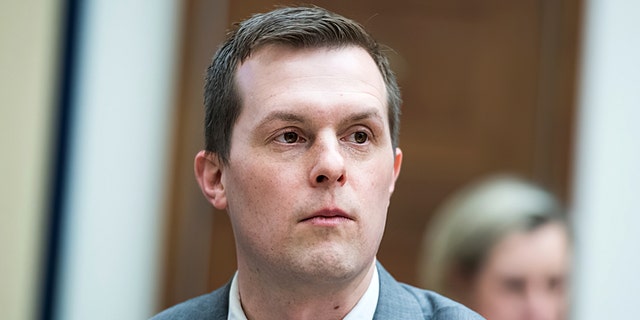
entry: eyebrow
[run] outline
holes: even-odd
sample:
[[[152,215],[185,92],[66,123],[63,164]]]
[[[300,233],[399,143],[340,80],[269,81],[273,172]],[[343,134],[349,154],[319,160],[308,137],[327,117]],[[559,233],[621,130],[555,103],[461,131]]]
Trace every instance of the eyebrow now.
[[[369,119],[376,119],[382,121],[380,122],[384,122],[383,118],[380,115],[377,109],[371,108],[371,109],[360,112],[353,114],[349,117],[340,122],[342,123],[340,124],[345,124],[350,122],[354,122]]]
[[[285,111],[275,111],[267,116],[259,122],[258,127],[261,127],[272,121],[277,120],[288,122],[301,123],[305,123],[309,121],[308,117],[303,116],[299,114],[294,113]],[[340,121],[340,125],[345,125],[351,122],[355,122],[368,119],[376,119],[380,121],[380,122],[384,122],[377,109],[371,108],[372,109],[361,111],[363,112],[357,112]]]
[[[259,122],[258,127],[261,127],[272,121],[277,120],[279,120],[287,122],[291,122],[304,123],[306,119],[303,117],[297,114],[289,112],[279,111],[277,111],[270,114]]]

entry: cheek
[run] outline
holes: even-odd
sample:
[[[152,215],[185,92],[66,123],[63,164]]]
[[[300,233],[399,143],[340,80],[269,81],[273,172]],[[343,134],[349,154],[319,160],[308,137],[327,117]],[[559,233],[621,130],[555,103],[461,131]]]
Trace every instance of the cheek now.
[[[513,300],[513,297],[502,295],[494,290],[485,290],[484,293],[476,293],[473,300],[474,300],[470,307],[482,315],[487,319],[498,320],[504,320],[517,319],[517,302]]]
[[[291,207],[282,205],[285,201],[278,192],[283,188],[274,185],[275,182],[270,180],[264,172],[252,171],[242,166],[242,170],[238,170],[235,175],[229,175],[227,194],[228,194],[228,213],[233,227],[238,249],[246,254],[253,255],[274,250],[274,246],[290,233],[286,228],[287,224],[286,217],[290,214],[282,209]]]
[[[500,286],[499,282],[487,269],[478,274],[472,288],[470,307],[480,313],[488,319],[502,320],[503,319],[509,319],[514,310],[514,306],[517,304],[517,300],[515,296],[510,294]]]
[[[367,195],[371,197],[376,197],[376,200],[384,201],[390,199],[390,188],[394,183],[393,162],[386,159],[382,161],[375,161],[371,163],[367,163],[367,166],[354,167],[350,170],[352,179],[351,180],[359,179],[361,183],[357,183],[369,189]],[[387,169],[381,169],[382,168],[389,168]]]
[[[277,225],[274,221],[276,217],[270,214],[279,212],[276,208],[287,204],[287,200],[282,196],[287,190],[286,186],[281,185],[282,177],[271,174],[271,169],[262,165],[259,166],[251,162],[236,162],[233,167],[228,167],[225,179],[225,189],[228,202],[228,212],[232,219],[243,221],[235,225],[245,226],[255,228],[271,224]]]
[[[257,160],[252,159],[248,159],[243,161],[236,160],[233,166],[228,168],[227,174],[225,180],[227,188],[227,196],[232,198],[231,200],[237,202],[250,203],[257,207],[266,205],[277,200],[276,198],[282,194],[286,194],[288,187],[284,182],[291,181],[289,176],[290,169],[285,170],[280,167]]]

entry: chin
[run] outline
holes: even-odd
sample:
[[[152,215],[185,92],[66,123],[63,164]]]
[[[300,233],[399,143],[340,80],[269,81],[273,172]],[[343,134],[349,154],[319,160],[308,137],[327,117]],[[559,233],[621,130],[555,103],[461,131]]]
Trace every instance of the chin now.
[[[306,277],[308,281],[337,282],[351,279],[362,271],[363,269],[362,263],[360,263],[355,259],[353,255],[349,256],[330,254],[317,254],[298,261],[297,269],[301,272],[301,276]]]

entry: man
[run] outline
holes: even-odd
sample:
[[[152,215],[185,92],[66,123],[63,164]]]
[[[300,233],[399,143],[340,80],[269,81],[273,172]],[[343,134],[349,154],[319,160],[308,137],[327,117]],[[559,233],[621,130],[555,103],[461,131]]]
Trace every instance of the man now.
[[[238,271],[228,285],[211,293],[185,302],[157,315],[157,319],[482,319],[467,308],[436,294],[396,282],[375,259],[383,233],[389,202],[402,163],[402,153],[398,146],[400,95],[395,78],[378,44],[355,22],[320,8],[280,8],[269,13],[256,15],[240,24],[218,51],[207,73],[205,91],[205,149],[195,157],[195,173],[203,193],[213,206],[229,214],[236,242]]]

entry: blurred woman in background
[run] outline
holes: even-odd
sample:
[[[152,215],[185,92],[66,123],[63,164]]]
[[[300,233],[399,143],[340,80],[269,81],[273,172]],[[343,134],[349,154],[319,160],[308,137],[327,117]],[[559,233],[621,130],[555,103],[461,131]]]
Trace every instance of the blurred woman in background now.
[[[419,271],[420,285],[443,294],[461,302],[491,320],[547,319],[552,320],[566,319],[568,309],[568,280],[570,268],[570,237],[565,219],[554,197],[539,187],[513,176],[501,175],[491,177],[465,188],[448,199],[436,213],[433,222],[425,233],[423,255]]]

